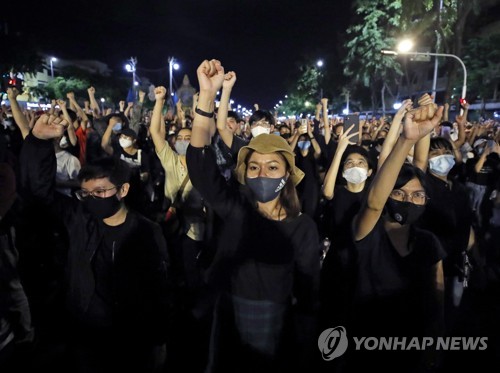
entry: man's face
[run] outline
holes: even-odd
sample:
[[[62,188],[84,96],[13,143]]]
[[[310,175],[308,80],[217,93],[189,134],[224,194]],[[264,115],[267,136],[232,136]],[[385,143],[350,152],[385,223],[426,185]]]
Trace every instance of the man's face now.
[[[181,129],[177,135],[176,140],[177,141],[187,141],[189,142],[191,138],[191,130],[187,129]]]
[[[227,129],[233,133],[233,134],[237,131],[238,127],[238,124],[235,118],[229,117],[227,119],[226,125]]]

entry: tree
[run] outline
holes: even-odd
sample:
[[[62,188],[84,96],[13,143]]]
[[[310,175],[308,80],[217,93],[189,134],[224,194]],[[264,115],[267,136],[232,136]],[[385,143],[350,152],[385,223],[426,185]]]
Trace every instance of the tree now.
[[[472,94],[469,96],[480,97],[482,104],[481,112],[484,112],[486,100],[491,97],[496,98],[498,86],[500,82],[500,64],[497,62],[500,61],[500,34],[485,37],[473,38],[469,40],[464,49],[464,56],[463,60],[467,67],[468,71],[468,84],[469,90]]]
[[[376,1],[368,0],[357,0],[356,12],[359,17],[359,22],[348,28],[347,33],[350,37],[345,46],[347,54],[344,60],[344,74],[353,78],[355,83],[371,89],[371,102],[373,111],[377,110],[378,104],[377,96],[380,89],[382,98],[382,104],[384,105],[384,95],[386,88],[402,74],[400,64],[396,59],[388,58],[380,53],[381,50],[395,44],[395,34],[401,18],[401,1],[383,0]]]
[[[320,83],[322,76],[321,71],[312,63],[305,63],[299,66],[300,75],[296,82],[291,89],[288,90],[288,97],[284,103],[278,108],[279,114],[283,114],[283,112],[288,115],[305,113],[313,114],[315,110],[315,106],[320,100],[319,94],[320,90]]]

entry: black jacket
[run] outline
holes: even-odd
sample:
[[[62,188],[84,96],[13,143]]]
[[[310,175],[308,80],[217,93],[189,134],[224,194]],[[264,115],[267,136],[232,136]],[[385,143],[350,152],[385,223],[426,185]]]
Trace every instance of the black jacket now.
[[[114,256],[112,273],[113,279],[113,330],[122,335],[153,338],[156,342],[163,340],[167,323],[171,292],[167,275],[168,255],[165,241],[159,226],[137,213],[129,210],[126,221],[126,235]],[[82,325],[92,325],[86,314],[95,290],[95,278],[92,261],[103,238],[103,222],[95,219],[85,212],[81,203],[75,198],[70,198],[54,192],[55,181],[56,161],[52,141],[41,140],[30,134],[25,140],[21,154],[21,180],[23,191],[27,197],[47,210],[47,214],[56,214],[62,221],[67,229],[69,240],[69,248],[66,269],[68,294],[66,301],[71,318]]]

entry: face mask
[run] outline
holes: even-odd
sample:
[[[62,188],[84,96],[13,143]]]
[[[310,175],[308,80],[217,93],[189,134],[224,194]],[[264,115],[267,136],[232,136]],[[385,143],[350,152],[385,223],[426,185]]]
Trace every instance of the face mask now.
[[[185,155],[190,142],[186,140],[177,140],[174,145],[175,148],[177,153],[180,155]]]
[[[263,126],[259,126],[252,128],[251,131],[253,137],[256,137],[262,134],[270,134],[270,128],[262,127]]]
[[[286,180],[285,177],[279,178],[274,178],[259,177],[255,178],[247,178],[246,183],[255,195],[257,201],[264,203],[275,199],[286,184]]]
[[[355,184],[359,184],[363,182],[367,179],[368,175],[368,171],[366,169],[359,167],[351,167],[353,168],[346,169],[343,173],[343,177],[350,183]]]
[[[120,146],[123,148],[127,148],[133,145],[133,141],[129,139],[120,138],[119,141]]]
[[[429,159],[429,165],[431,172],[436,174],[440,176],[447,176],[447,175],[451,169],[455,164],[455,160],[453,155],[446,154],[438,156]]]
[[[12,120],[8,119],[7,119],[3,121],[4,126],[7,127],[11,127],[13,123]]]
[[[112,216],[117,213],[121,205],[121,201],[115,195],[105,198],[97,198],[89,197],[83,201],[84,208],[94,217],[100,219],[104,219]]]
[[[385,140],[385,138],[379,138],[376,140],[378,145],[382,146]]]
[[[68,142],[66,137],[64,135],[60,140],[59,144],[60,148],[62,148],[63,149],[68,147]]]
[[[397,201],[389,197],[386,206],[386,207],[390,217],[401,225],[412,224],[416,222],[423,213],[426,207],[422,205],[416,205],[410,202]]]
[[[280,132],[278,131],[273,132],[274,135],[280,136]]]
[[[113,131],[117,131],[116,132],[121,130],[122,128],[122,123],[119,122],[117,123],[113,126]]]
[[[311,142],[309,141],[298,141],[297,145],[299,148],[300,149],[304,151],[308,149],[311,145]]]
[[[291,134],[287,133],[283,134],[282,133],[281,137],[287,140],[288,139],[291,137]]]
[[[369,146],[373,143],[372,142],[371,140],[362,140],[361,144],[363,145],[361,146]]]
[[[456,141],[458,140],[458,133],[456,132],[451,132],[450,135],[450,139],[455,142]]]

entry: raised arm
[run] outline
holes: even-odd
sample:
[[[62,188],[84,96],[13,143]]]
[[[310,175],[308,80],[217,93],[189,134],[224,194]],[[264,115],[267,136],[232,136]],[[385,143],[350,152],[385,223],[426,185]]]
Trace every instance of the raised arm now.
[[[351,130],[354,128],[355,124],[353,124],[340,136],[333,160],[326,174],[323,186],[323,194],[327,200],[331,200],[334,196],[334,190],[337,177],[340,167],[340,163],[343,155],[346,149],[349,144],[354,144],[354,142],[349,141],[352,137],[357,135],[357,133],[350,134]]]
[[[23,114],[18,102],[17,101],[17,97],[19,93],[16,88],[8,88],[7,93],[11,108],[14,120],[19,128],[21,132],[23,139],[29,134],[30,128],[29,122]]]
[[[439,108],[432,118],[421,122],[417,122],[413,121],[413,114],[407,112],[403,127],[403,131],[401,135],[398,139],[393,149],[382,166],[378,171],[368,191],[367,200],[356,217],[354,225],[354,237],[357,242],[366,237],[373,229],[381,215],[387,200],[394,187],[399,173],[409,151],[416,142],[430,133],[440,122],[443,112],[443,106]],[[421,112],[427,116],[429,107],[425,107]]]
[[[404,116],[408,111],[412,109],[412,102],[409,98],[402,103],[402,104],[395,115],[391,124],[389,130],[385,139],[379,156],[378,165],[377,169],[379,169],[383,164],[385,160],[392,150],[398,138],[399,134],[401,130],[401,123]]]
[[[314,150],[314,158],[317,159],[321,156],[321,149],[318,142],[317,141],[314,136],[313,131],[312,133],[312,128],[309,122],[308,123],[307,128],[307,132],[311,142],[311,144]]]
[[[112,156],[114,151],[112,146],[111,145],[111,139],[114,123],[110,120],[101,140],[101,145],[102,149],[108,154]]]
[[[200,87],[200,94],[193,122],[191,140],[191,146],[200,148],[210,144],[215,128],[213,116],[214,108],[214,103],[217,92],[221,87],[224,79],[224,69],[218,60],[213,59],[210,61],[206,60],[201,63],[197,70],[197,74]]]
[[[72,146],[76,146],[78,142],[78,140],[76,136],[74,127],[70,117],[67,110],[65,101],[60,99],[61,100],[57,100],[57,104],[58,104],[63,114],[64,119],[70,124],[67,128],[68,137]]]
[[[228,129],[226,124],[231,92],[237,78],[235,72],[231,71],[224,75],[224,80],[222,86],[222,90],[217,117],[217,129],[220,136],[225,145],[230,149],[231,149],[233,141],[233,133]]]
[[[70,102],[72,107],[74,107],[75,110],[77,114],[85,124],[85,125],[82,124],[83,129],[85,129],[86,125],[89,121],[89,119],[87,115],[84,110],[80,107],[76,100],[73,92],[69,92],[68,94],[67,92],[67,97]]]
[[[162,126],[164,128],[162,111],[164,106],[166,91],[165,87],[159,86],[154,89],[155,99],[155,104],[152,115],[150,128],[150,132],[153,142],[155,146],[156,152],[160,152],[166,145],[165,134],[162,130]]]
[[[90,103],[90,107],[94,113],[95,113],[96,117],[100,117],[101,113],[99,106],[95,98],[95,89],[94,87],[90,87],[87,91],[89,96]]]
[[[325,132],[324,133],[325,143],[328,145],[331,139],[331,134],[330,123],[328,117],[328,99],[326,98],[322,98],[321,100],[323,111],[323,116],[324,128]]]
[[[143,105],[146,93],[145,91],[139,90],[139,99],[132,109],[130,124],[129,126],[138,134],[143,111]]]

